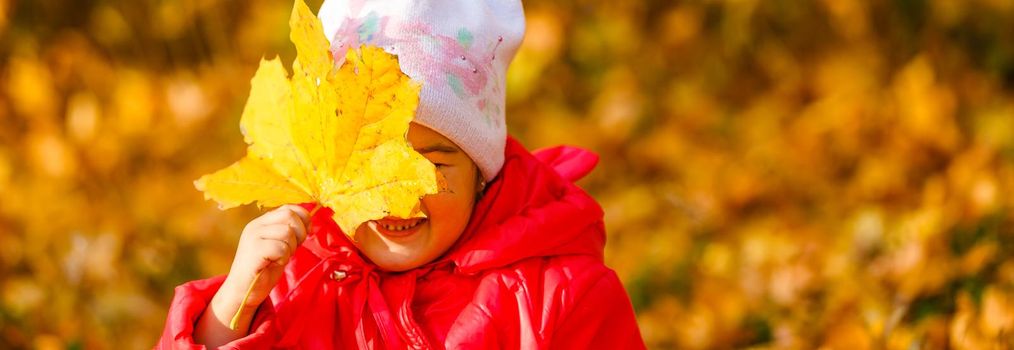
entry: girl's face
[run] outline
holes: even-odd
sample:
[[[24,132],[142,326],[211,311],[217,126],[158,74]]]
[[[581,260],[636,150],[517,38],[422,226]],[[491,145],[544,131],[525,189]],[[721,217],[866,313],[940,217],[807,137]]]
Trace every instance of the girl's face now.
[[[455,243],[467,225],[471,215],[478,188],[479,174],[477,166],[458,146],[442,135],[422,125],[411,123],[408,133],[408,140],[415,149],[433,163],[446,180],[447,191],[423,197],[421,201],[421,210],[427,215],[425,219],[402,219],[391,217],[369,222],[360,226],[354,236],[354,243],[362,253],[382,269],[390,271],[403,271],[418,267],[436,259]]]

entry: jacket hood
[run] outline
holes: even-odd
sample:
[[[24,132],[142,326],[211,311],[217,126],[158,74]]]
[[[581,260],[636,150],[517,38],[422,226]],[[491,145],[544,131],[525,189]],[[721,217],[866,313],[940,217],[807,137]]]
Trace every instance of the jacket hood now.
[[[605,241],[602,210],[595,200],[572,183],[589,172],[599,160],[592,152],[573,147],[561,146],[531,153],[515,140],[509,137],[505,152],[505,164],[501,173],[490,185],[473,212],[471,221],[456,245],[451,248],[446,256],[463,272],[472,272],[504,266],[526,258],[562,255],[589,255],[601,260]]]
[[[598,156],[587,150],[569,146],[559,146],[530,153],[515,139],[508,137],[505,149],[505,161],[501,172],[489,184],[484,195],[475,206],[469,223],[460,238],[444,255],[427,265],[437,265],[452,262],[460,272],[471,273],[505,266],[527,258],[566,255],[587,255],[601,261],[605,242],[602,210],[595,200],[573,183],[591,171],[598,162]],[[311,238],[304,245],[321,258],[338,254],[361,263],[372,265],[358,253],[350,241],[330,219],[331,211],[324,208],[315,215]]]

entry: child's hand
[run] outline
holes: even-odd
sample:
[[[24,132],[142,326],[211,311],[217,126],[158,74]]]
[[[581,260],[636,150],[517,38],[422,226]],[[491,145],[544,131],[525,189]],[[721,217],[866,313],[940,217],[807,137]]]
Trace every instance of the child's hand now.
[[[264,214],[248,223],[244,229],[239,241],[237,252],[229,273],[219,293],[226,292],[229,299],[237,302],[242,301],[249,287],[250,294],[244,307],[256,309],[266,297],[282,275],[285,266],[296,249],[305,240],[309,221],[308,212],[300,206],[292,205],[285,205]],[[252,289],[250,286],[258,272],[262,272]]]
[[[297,248],[306,239],[309,214],[304,208],[294,205],[285,205],[264,214],[248,223],[242,232],[231,268],[223,284],[210,303],[208,310],[198,323],[196,338],[207,345],[220,345],[245,335],[256,309],[267,297],[283,273],[285,266]],[[238,321],[239,326],[235,332],[228,327],[230,320],[240,308],[244,309]],[[244,305],[243,301],[248,290],[250,294]],[[261,277],[254,278],[260,271]]]

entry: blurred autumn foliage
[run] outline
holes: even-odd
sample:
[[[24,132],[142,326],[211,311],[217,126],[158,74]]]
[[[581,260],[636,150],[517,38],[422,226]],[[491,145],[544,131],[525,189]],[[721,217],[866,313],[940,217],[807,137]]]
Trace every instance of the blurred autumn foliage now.
[[[508,121],[512,132],[531,148],[568,142],[601,153],[601,166],[580,184],[603,203],[609,235],[607,259],[625,282],[650,348],[1014,349],[1014,0],[789,1],[785,0],[635,1],[528,1],[528,36],[509,74]],[[262,56],[294,57],[286,36],[290,1],[106,1],[0,1],[0,348],[148,348],[157,340],[176,284],[227,272],[241,227],[258,212],[253,208],[222,212],[193,189],[192,180],[244,155],[238,120],[254,69]]]

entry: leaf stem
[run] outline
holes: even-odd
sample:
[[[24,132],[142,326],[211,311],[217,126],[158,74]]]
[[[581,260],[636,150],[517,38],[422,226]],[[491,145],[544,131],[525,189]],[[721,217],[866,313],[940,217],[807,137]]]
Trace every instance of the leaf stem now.
[[[251,294],[254,287],[258,281],[262,274],[263,269],[258,271],[253,280],[250,284],[241,302],[240,306],[231,320],[229,327],[233,330],[237,330],[238,326],[239,320],[245,307],[249,297]]]

